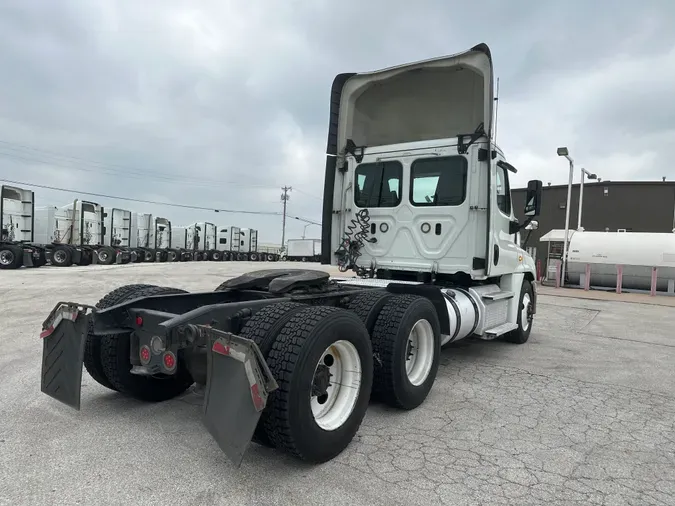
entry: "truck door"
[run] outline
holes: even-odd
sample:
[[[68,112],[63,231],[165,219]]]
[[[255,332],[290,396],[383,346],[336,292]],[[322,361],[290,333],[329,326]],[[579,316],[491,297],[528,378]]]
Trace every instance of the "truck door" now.
[[[513,212],[510,189],[508,164],[503,164],[503,160],[496,160],[491,165],[490,214],[489,249],[487,270],[488,276],[499,276],[513,271],[519,261],[519,247],[516,243],[516,235],[509,233],[510,222],[516,220]]]

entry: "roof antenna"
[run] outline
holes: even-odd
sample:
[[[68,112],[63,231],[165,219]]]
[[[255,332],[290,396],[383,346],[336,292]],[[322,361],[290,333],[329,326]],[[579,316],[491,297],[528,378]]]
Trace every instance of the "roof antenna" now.
[[[495,120],[494,129],[494,137],[493,141],[496,146],[497,136],[497,122],[498,118],[499,96],[499,77],[497,78],[496,87],[496,93],[494,98],[495,108],[495,115],[494,122]]]

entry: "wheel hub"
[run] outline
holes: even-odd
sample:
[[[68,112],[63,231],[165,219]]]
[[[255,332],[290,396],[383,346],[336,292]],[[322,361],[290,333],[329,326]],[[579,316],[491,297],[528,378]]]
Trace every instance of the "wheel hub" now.
[[[351,414],[358,400],[361,381],[362,369],[360,357],[356,348],[351,342],[344,340],[339,340],[326,349],[319,360],[314,372],[309,400],[312,414],[316,423],[321,429],[329,431],[336,430],[344,424]]]
[[[7,265],[11,264],[14,260],[14,256],[12,252],[10,251],[2,251],[0,254],[0,264]]]
[[[331,386],[330,381],[331,375],[329,366],[325,362],[328,357],[332,358],[331,354],[324,357],[324,363],[318,366],[314,376],[312,387],[312,396],[315,396],[320,404],[324,404],[327,399],[328,388]]]
[[[420,386],[427,379],[432,368],[435,356],[435,341],[433,328],[427,320],[421,319],[415,323],[410,332],[406,346],[406,359],[405,368],[408,379],[414,386]]]

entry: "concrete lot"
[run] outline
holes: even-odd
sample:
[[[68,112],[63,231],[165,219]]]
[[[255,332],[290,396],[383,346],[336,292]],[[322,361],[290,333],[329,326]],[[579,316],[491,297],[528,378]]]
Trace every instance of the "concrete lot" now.
[[[94,303],[108,291],[123,284],[143,282],[194,290],[211,290],[227,277],[257,268],[262,264],[206,263],[63,268],[0,272],[0,504],[69,504],[293,505],[550,504],[675,504],[675,309],[670,307],[542,295],[534,329],[528,344],[520,347],[499,342],[465,341],[444,352],[438,379],[426,403],[414,412],[400,412],[373,404],[354,443],[334,461],[312,468],[272,451],[253,445],[239,470],[231,466],[200,422],[200,406],[193,396],[157,405],[140,404],[103,389],[84,373],[81,413],[69,409],[39,392],[41,345],[38,335],[40,324],[57,301],[66,299]]]

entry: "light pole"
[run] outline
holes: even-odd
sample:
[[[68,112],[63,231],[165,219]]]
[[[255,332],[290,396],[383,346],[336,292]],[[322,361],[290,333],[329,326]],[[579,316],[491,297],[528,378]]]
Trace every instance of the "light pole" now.
[[[583,197],[584,181],[586,175],[589,180],[594,180],[598,179],[597,175],[588,171],[585,168],[581,168],[581,178],[579,198],[578,221],[577,231],[581,229],[581,223],[582,211]]]
[[[304,225],[302,239],[305,239],[306,234],[306,230],[308,226],[312,225],[312,223],[308,223]]]
[[[558,156],[564,156],[569,162],[569,176],[567,197],[565,225],[564,237],[563,254],[561,274],[560,286],[564,286],[565,275],[567,260],[569,225],[572,186],[573,182],[574,164],[573,160],[569,155],[569,151],[567,147],[558,147],[557,152]]]

